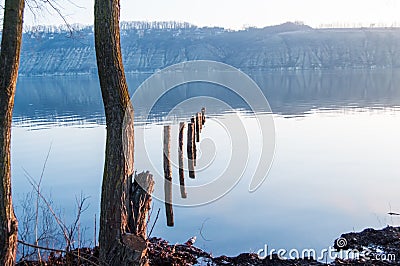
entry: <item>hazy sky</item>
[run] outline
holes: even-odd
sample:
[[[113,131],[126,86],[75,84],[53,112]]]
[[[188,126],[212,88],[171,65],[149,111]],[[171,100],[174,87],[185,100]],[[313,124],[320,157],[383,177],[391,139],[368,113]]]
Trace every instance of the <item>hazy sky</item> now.
[[[363,23],[364,26],[373,23],[383,23],[389,26],[395,21],[400,26],[400,0],[244,0],[147,0],[143,1],[135,0],[121,0],[121,20],[129,21],[136,20],[154,21],[167,20],[186,21],[201,26],[222,26],[228,28],[239,29],[244,26],[256,26],[260,27],[282,23],[288,21],[302,21],[309,25],[317,27],[321,24],[325,24],[341,22],[348,23]],[[62,8],[67,20],[71,23],[93,24],[93,12],[94,0],[56,0]],[[34,20],[32,14],[27,10],[25,17],[26,25],[49,24],[61,24],[62,20],[55,14],[42,13]],[[76,3],[76,7],[69,2]]]

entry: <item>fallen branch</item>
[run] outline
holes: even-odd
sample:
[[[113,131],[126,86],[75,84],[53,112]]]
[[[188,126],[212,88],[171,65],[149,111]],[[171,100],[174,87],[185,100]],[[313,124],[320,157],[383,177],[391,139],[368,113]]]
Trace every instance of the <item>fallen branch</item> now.
[[[77,254],[76,255],[77,251],[71,251],[67,252],[66,250],[57,249],[46,247],[40,246],[22,241],[21,240],[17,240],[19,244],[20,244],[37,249],[45,250],[50,251],[56,252],[63,253],[67,254],[68,253],[93,265],[98,266],[100,265],[96,263],[95,262],[88,259]]]

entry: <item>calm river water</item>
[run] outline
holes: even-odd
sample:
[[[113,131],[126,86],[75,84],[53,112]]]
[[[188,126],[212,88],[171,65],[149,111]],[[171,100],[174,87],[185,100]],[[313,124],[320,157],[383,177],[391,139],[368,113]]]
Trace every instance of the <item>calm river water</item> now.
[[[386,215],[389,211],[400,212],[400,139],[400,70],[272,72],[255,72],[250,75],[261,88],[271,107],[275,128],[276,146],[274,160],[264,183],[252,194],[248,189],[252,172],[257,165],[257,155],[260,151],[260,137],[256,135],[257,130],[248,130],[247,136],[250,153],[242,158],[248,162],[237,185],[225,195],[217,200],[196,207],[174,206],[175,227],[167,227],[163,202],[154,199],[152,223],[160,207],[160,216],[151,235],[162,237],[173,243],[182,243],[192,236],[197,236],[196,245],[216,255],[221,254],[234,255],[242,252],[257,251],[266,244],[271,248],[313,248],[317,250],[328,247],[342,233],[372,227],[383,227],[387,225],[399,225],[400,219]],[[83,236],[88,240],[93,240],[95,215],[99,216],[100,196],[105,144],[105,122],[98,80],[96,76],[68,77],[20,77],[17,86],[12,133],[12,172],[14,201],[19,218],[23,215],[21,204],[25,194],[32,190],[25,173],[39,179],[50,146],[50,152],[43,176],[42,192],[52,199],[53,205],[67,224],[73,222],[76,196],[83,194],[88,197],[89,207],[82,217],[82,227],[87,228]],[[153,169],[155,175],[162,175],[162,130],[164,124],[172,121],[172,137],[177,143],[178,119],[188,118],[205,104],[207,109],[207,120],[201,135],[202,141],[198,146],[200,156],[209,157],[209,162],[197,175],[195,180],[185,180],[189,186],[205,184],[223,172],[229,162],[231,147],[240,148],[239,144],[232,144],[224,122],[237,119],[247,130],[257,126],[257,119],[242,99],[225,88],[208,84],[191,84],[177,87],[158,101],[152,112],[151,121],[142,121],[140,107],[136,112],[136,137],[145,135],[146,151],[151,161],[151,166],[138,149],[135,155],[135,167],[138,171]],[[150,75],[147,74],[128,74],[128,83],[132,91]],[[220,100],[208,102],[192,100],[201,96]],[[267,108],[256,111],[259,116],[271,116]],[[177,170],[173,168],[174,182],[178,182]],[[183,101],[190,104],[180,105]]]

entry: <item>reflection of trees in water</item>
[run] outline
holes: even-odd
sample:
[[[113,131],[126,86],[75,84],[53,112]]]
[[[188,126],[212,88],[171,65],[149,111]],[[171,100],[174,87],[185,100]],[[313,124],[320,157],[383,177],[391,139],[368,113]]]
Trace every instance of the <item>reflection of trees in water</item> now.
[[[400,105],[400,74],[400,69],[379,69],[377,70],[341,70],[319,71],[251,72],[250,76],[254,79],[267,97],[272,109],[275,113],[300,115],[313,109],[324,108],[338,108],[349,105],[363,107],[374,105],[389,107]],[[102,124],[101,118],[104,114],[98,80],[96,76],[71,76],[69,77],[21,77],[18,82],[14,113],[16,118],[21,117],[25,119],[45,118],[50,120],[62,116],[77,116],[77,119],[95,119]],[[248,110],[248,106],[242,99],[227,88],[207,83],[192,83],[182,85],[172,89],[160,98],[151,111],[150,117],[155,120],[160,119],[178,104],[188,99],[200,96],[207,96],[221,100],[236,109],[240,108]],[[131,93],[135,90],[150,74],[132,74],[127,77]],[[226,106],[208,106],[208,114],[216,114],[226,111]],[[181,115],[185,117],[192,114],[194,110],[181,110]],[[134,106],[136,116],[140,119],[141,111],[139,106]],[[149,91],[149,96],[153,92]]]
[[[304,71],[287,73],[286,72],[254,73],[252,76],[263,91],[267,98],[271,106],[273,112],[287,114],[302,114],[312,109],[337,107],[336,108],[346,107],[350,105],[360,107],[366,107],[377,105],[388,107],[397,106],[400,102],[400,87],[396,86],[400,81],[400,72],[397,70],[346,70],[324,71]]]

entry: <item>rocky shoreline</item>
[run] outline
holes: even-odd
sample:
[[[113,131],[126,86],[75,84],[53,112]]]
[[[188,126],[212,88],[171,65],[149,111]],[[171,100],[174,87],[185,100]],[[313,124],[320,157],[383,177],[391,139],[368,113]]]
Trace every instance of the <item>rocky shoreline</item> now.
[[[342,234],[339,238],[335,240],[334,247],[341,255],[335,260],[327,264],[334,266],[339,265],[400,265],[400,227],[393,227],[389,226],[379,230],[370,228],[358,233],[350,233]],[[298,266],[307,265],[326,265],[326,263],[316,261],[315,258],[283,259],[275,254],[262,259],[257,254],[251,253],[243,253],[235,257],[230,257],[224,256],[214,257],[210,254],[202,250],[192,246],[182,245],[170,245],[167,241],[157,238],[152,238],[149,247],[149,259],[151,265],[218,265],[275,265],[279,266],[288,265]]]
[[[214,265],[218,266],[223,265],[269,265],[286,266],[291,265],[295,266],[316,265],[328,265],[325,263],[316,261],[315,258],[283,259],[275,254],[262,259],[257,254],[251,253],[243,253],[235,257],[222,256],[216,257],[207,252],[187,243],[185,244],[171,244],[167,241],[160,238],[153,237],[149,239],[148,250],[148,261],[149,265]],[[395,227],[390,226],[378,230],[369,228],[357,233],[354,232],[343,234],[335,240],[334,247],[337,251],[347,255],[337,259],[327,264],[332,266],[343,265],[372,265],[376,266],[385,265],[400,265],[400,227]],[[98,265],[98,249],[96,246],[94,249],[86,248],[71,252],[75,254],[79,252],[79,256],[74,256],[72,265]],[[46,264],[41,264],[36,261],[21,261],[16,265],[65,265],[67,257],[51,252]]]

